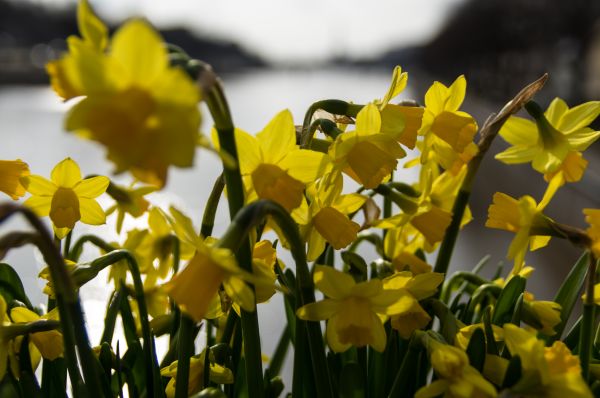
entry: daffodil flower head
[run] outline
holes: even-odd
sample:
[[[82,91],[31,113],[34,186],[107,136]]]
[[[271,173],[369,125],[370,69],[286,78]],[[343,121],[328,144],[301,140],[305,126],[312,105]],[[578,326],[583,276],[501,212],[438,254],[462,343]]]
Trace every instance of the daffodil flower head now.
[[[328,320],[326,335],[327,341],[333,352],[344,352],[352,346],[361,347],[369,345],[381,353],[385,349],[386,341],[386,334],[380,316],[391,315],[399,313],[412,303],[407,300],[402,300],[402,294],[395,290],[384,289],[382,280],[374,279],[366,282],[356,283],[351,276],[331,267],[316,265],[314,273],[315,286],[327,296],[324,300],[306,305],[297,310],[297,315],[300,319],[313,321]]]
[[[447,170],[452,169],[458,155],[468,161],[476,147],[473,142],[473,138],[477,131],[477,123],[471,115],[459,110],[466,94],[466,78],[461,75],[448,87],[437,81],[430,87],[425,95],[425,112],[423,116],[423,122],[419,133],[426,136],[422,146],[421,163],[426,164],[431,158]]]
[[[486,222],[486,227],[507,230],[516,234],[510,245],[507,258],[515,260],[515,267],[512,273],[518,273],[524,262],[524,257],[529,247],[533,250],[546,246],[553,231],[552,226],[553,221],[541,213],[549,202],[553,194],[552,190],[548,190],[543,200],[538,205],[532,197],[526,195],[517,200],[503,193],[498,192],[494,194],[493,203],[488,210],[488,218]]]
[[[205,348],[201,353],[190,358],[188,388],[187,396],[193,395],[204,388],[204,373],[206,368],[205,361],[207,357],[206,352]],[[214,383],[221,384],[231,384],[235,380],[231,370],[215,363],[215,359],[211,352],[208,356],[210,362],[208,368],[210,373],[209,380]],[[176,382],[178,365],[178,361],[175,361],[167,367],[160,370],[161,376],[170,378],[165,390],[167,398],[171,398],[175,397]]]
[[[109,215],[116,211],[117,215],[116,232],[120,233],[122,228],[123,222],[125,218],[125,214],[128,214],[135,218],[139,217],[146,213],[150,205],[150,204],[144,197],[144,196],[157,190],[159,188],[152,186],[141,186],[136,188],[132,187],[125,187],[119,186],[114,183],[108,186],[107,193],[117,202],[107,210],[105,214]]]
[[[93,13],[87,2],[81,1],[78,10],[78,24],[83,39],[72,37],[68,39],[69,53],[47,66],[53,89],[66,100],[76,96],[86,96],[70,110],[65,123],[67,130],[103,144],[107,149],[107,157],[115,163],[117,172],[130,170],[136,178],[160,187],[166,183],[168,166],[192,167],[200,120],[198,105],[200,97],[198,89],[183,70],[170,66],[167,50],[159,34],[144,20],[130,20],[114,34],[109,46],[107,28]]]
[[[85,224],[94,225],[100,225],[105,223],[106,215],[95,199],[106,191],[110,181],[107,177],[99,176],[82,179],[78,164],[70,158],[66,158],[55,166],[52,171],[50,180],[38,175],[23,176],[20,181],[28,192],[33,195],[23,203],[29,207],[40,217],[50,216],[56,236],[62,239],[75,225],[79,221]]]
[[[29,168],[27,164],[19,159],[13,161],[5,160],[0,160],[0,192],[3,192],[9,196],[14,200],[16,200],[20,197],[24,196],[26,191],[19,179],[30,174]]]
[[[565,161],[575,162],[574,169],[581,168],[581,161],[567,157],[573,152],[582,152],[600,137],[600,132],[595,131],[588,127],[600,114],[600,101],[594,101],[585,103],[570,109],[563,100],[556,97],[545,112],[534,102],[526,103],[526,109],[534,117],[535,122],[519,117],[511,116],[504,125],[499,133],[511,146],[506,150],[496,155],[497,159],[507,164],[532,163],[532,167],[537,171],[544,174],[553,173],[560,169]],[[579,174],[574,176],[581,178]]]
[[[396,314],[391,315],[391,326],[398,331],[401,337],[405,339],[409,338],[415,330],[420,329],[426,326],[430,323],[431,319],[430,315],[420,306],[419,301],[433,295],[443,280],[443,274],[431,272],[414,275],[410,272],[400,272],[383,279],[384,289],[395,290],[401,294],[401,305]]]
[[[59,331],[55,330],[35,333],[30,334],[30,340],[41,354],[44,359],[54,360],[62,356],[63,352],[63,336]],[[41,317],[33,311],[23,307],[15,307],[10,311],[10,316],[14,323],[21,323],[34,322],[43,319],[51,319],[58,320],[58,310],[56,309]]]
[[[561,314],[562,306],[555,302],[551,301],[525,300],[523,302],[523,321],[542,333],[548,336],[552,336],[556,334],[555,328],[561,321]]]
[[[303,194],[307,184],[313,183],[316,179],[324,174],[328,166],[328,160],[324,154],[310,150],[300,149],[296,142],[295,128],[292,116],[288,109],[277,114],[267,125],[264,129],[255,136],[238,129],[234,130],[236,145],[240,149],[238,154],[240,171],[247,191],[246,201],[250,202],[259,199],[268,199],[278,203],[290,212],[305,203]],[[218,147],[218,137],[213,132],[213,139]]]
[[[342,178],[335,178],[333,184],[328,184],[325,178],[312,195],[308,214],[308,223],[300,227],[302,235],[308,244],[307,258],[309,262],[316,260],[325,248],[327,242],[336,250],[344,248],[356,239],[360,226],[349,219],[348,214],[355,212],[365,203],[367,197],[357,194],[341,195],[342,187]]]
[[[374,188],[387,178],[396,167],[398,160],[406,155],[397,140],[398,134],[385,133],[381,131],[381,115],[376,105],[370,103],[361,109],[356,118],[355,131],[347,132],[339,135],[329,149],[329,154],[336,169],[342,171],[363,186],[370,189]]]
[[[431,364],[438,378],[430,384],[417,391],[415,398],[427,398],[442,395],[445,397],[460,398],[479,397],[497,397],[497,392],[494,386],[489,382],[474,368],[469,364],[469,360],[466,353],[461,349],[437,341],[430,337],[427,343]]]
[[[578,357],[572,354],[568,347],[561,341],[555,341],[551,347],[546,347],[543,341],[536,338],[536,333],[531,333],[512,324],[503,325],[506,346],[513,357],[518,355],[521,360],[523,374],[529,374],[530,380],[538,380],[538,383],[526,383],[518,393],[524,396],[541,396],[553,398],[566,397],[589,398],[593,396],[581,374],[581,369]]]

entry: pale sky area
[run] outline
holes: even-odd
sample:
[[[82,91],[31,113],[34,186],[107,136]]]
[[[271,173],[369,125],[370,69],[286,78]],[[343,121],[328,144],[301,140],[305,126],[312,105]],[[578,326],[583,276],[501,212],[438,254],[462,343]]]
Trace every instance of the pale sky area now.
[[[391,48],[403,45],[418,44],[428,40],[440,29],[449,12],[466,0],[372,0],[368,2],[359,0],[264,0],[242,1],[212,0],[89,0],[101,18],[117,22],[132,16],[143,16],[159,27],[182,25],[201,33],[238,42],[251,51],[271,61],[288,63],[296,61],[315,62],[343,54],[353,57],[366,57],[375,56]],[[29,0],[42,4],[59,6],[76,3],[76,0]]]

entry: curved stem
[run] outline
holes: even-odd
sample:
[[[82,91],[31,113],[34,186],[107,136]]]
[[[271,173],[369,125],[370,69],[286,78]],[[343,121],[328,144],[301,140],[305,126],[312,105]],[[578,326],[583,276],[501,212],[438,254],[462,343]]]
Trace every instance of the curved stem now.
[[[75,396],[89,395],[93,392],[101,391],[99,375],[96,366],[96,359],[91,349],[85,325],[86,324],[76,288],[66,267],[62,255],[54,243],[53,238],[40,219],[30,209],[11,203],[0,205],[0,224],[17,213],[21,213],[32,227],[38,232],[39,238],[36,243],[48,265],[53,282],[57,305],[63,329],[63,333],[65,356],[73,390]],[[77,363],[80,363],[85,379],[85,385],[81,381],[81,377]],[[79,362],[75,350],[76,346],[81,361]]]
[[[305,245],[302,240],[297,226],[295,222],[283,207],[276,203],[268,200],[259,200],[244,207],[231,222],[230,226],[217,245],[221,247],[226,247],[235,252],[238,247],[246,241],[251,230],[258,225],[269,215],[279,227],[290,246],[292,255],[296,264],[296,310],[304,305],[315,301],[314,286],[306,259]],[[303,335],[307,335],[315,380],[319,397],[333,397],[325,354],[325,350],[322,333],[318,322],[309,322],[296,319],[296,340]]]

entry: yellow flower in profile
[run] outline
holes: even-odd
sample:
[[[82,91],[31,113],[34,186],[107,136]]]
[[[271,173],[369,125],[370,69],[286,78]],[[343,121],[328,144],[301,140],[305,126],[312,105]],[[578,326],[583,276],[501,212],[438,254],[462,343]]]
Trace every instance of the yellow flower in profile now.
[[[62,334],[56,330],[51,330],[49,331],[34,333],[30,334],[30,340],[39,351],[44,358],[52,360],[62,356],[63,352],[63,342],[64,342]],[[33,311],[23,307],[16,307],[11,310],[10,315],[11,318],[15,324],[21,323],[34,322],[43,319],[51,319],[58,320],[58,310],[56,309],[41,317]]]
[[[477,323],[460,328],[455,337],[455,346],[463,350],[463,351],[467,349],[470,340],[472,336],[476,329],[484,330],[484,323]],[[502,328],[496,325],[491,325],[494,338],[495,342],[503,341],[504,337],[504,332]]]
[[[24,196],[25,192],[26,192],[20,181],[20,177],[26,176],[30,174],[29,168],[27,164],[19,159],[12,161],[4,160],[0,160],[0,191],[5,193],[13,199],[16,200],[20,197]]]
[[[278,203],[290,212],[305,203],[304,196],[304,190],[307,184],[312,183],[325,172],[327,165],[327,160],[325,155],[316,151],[301,149],[296,144],[296,137],[295,128],[292,116],[289,110],[284,110],[277,114],[260,133],[254,136],[238,129],[235,130],[235,136],[236,144],[239,149],[239,167],[247,190],[246,201],[251,202],[258,198],[271,200]],[[213,134],[214,140],[218,141],[217,134]]]
[[[33,195],[23,203],[29,207],[40,217],[50,216],[56,236],[61,239],[74,227],[77,221],[91,225],[100,225],[105,223],[105,213],[100,206],[94,199],[105,192],[110,181],[107,177],[99,176],[83,179],[78,164],[70,158],[66,158],[55,166],[51,173],[51,180],[38,175],[23,176],[20,181],[28,192]]]
[[[420,329],[428,325],[431,320],[431,316],[420,306],[419,301],[431,296],[436,292],[438,287],[443,281],[443,274],[431,272],[423,273],[414,276],[409,272],[400,272],[383,279],[384,289],[391,290],[399,292],[402,298],[403,306],[402,310],[391,316],[391,326],[398,331],[401,337],[405,339],[409,338],[415,330]]]
[[[300,226],[300,231],[308,245],[307,254],[307,261],[315,261],[325,248],[327,242],[336,250],[344,248],[356,239],[360,226],[348,218],[348,214],[356,212],[368,198],[358,194],[341,195],[342,187],[342,179],[340,174],[331,185],[325,180],[319,185],[317,190],[313,191],[308,213],[308,223]]]
[[[135,218],[137,218],[145,214],[148,209],[150,204],[144,197],[144,196],[157,190],[157,187],[151,186],[141,186],[136,188],[130,187],[123,187],[112,183],[107,190],[107,193],[114,199],[116,203],[107,209],[106,214],[109,215],[116,211],[117,215],[116,231],[120,234],[123,223],[126,213]]]
[[[590,249],[594,255],[596,259],[600,258],[600,209],[583,209],[583,213],[586,215],[585,220],[590,226],[586,231],[592,242]],[[599,295],[594,297],[600,297]]]
[[[551,347],[546,347],[543,341],[537,339],[536,335],[511,324],[504,324],[505,343],[512,356],[520,356],[523,374],[529,374],[529,379],[535,383],[524,383],[517,393],[521,397],[537,397],[542,396],[550,398],[561,398],[565,397],[582,398],[589,398],[593,396],[581,374],[581,369],[578,357],[574,355],[562,341],[555,341]]]
[[[165,291],[182,309],[188,313],[198,322],[210,313],[212,318],[215,314],[215,298],[221,286],[232,301],[246,311],[254,311],[256,303],[254,291],[247,285],[247,281],[263,288],[274,286],[272,276],[261,272],[253,274],[247,272],[238,266],[234,254],[228,249],[213,246],[214,238],[209,237],[205,239],[197,234],[190,219],[172,206],[170,210],[172,216],[170,220],[179,239],[183,242],[194,247],[196,251],[193,257],[184,269],[173,277],[164,287]],[[267,253],[261,253],[268,257]]]
[[[206,348],[201,353],[190,358],[188,388],[187,396],[191,396],[203,389],[204,378],[206,353]],[[214,363],[214,358],[211,351],[209,355],[209,373],[210,371],[209,379],[211,382],[219,384],[233,384],[234,378],[232,371],[218,364]],[[165,390],[167,398],[171,398],[175,397],[176,382],[178,361],[175,361],[167,367],[161,369],[161,376],[170,378]]]
[[[533,198],[527,195],[523,196],[517,200],[503,193],[496,192],[493,197],[493,203],[488,210],[488,218],[485,225],[486,227],[506,230],[516,234],[510,245],[507,257],[514,260],[515,267],[513,269],[513,273],[518,273],[521,269],[524,263],[524,257],[529,247],[533,250],[546,246],[550,238],[552,220],[545,216],[542,212],[549,202],[555,191],[555,188],[549,187],[544,197],[538,205]]]
[[[503,126],[499,133],[512,146],[494,157],[507,164],[532,163],[532,167],[537,171],[545,174],[554,172],[560,168],[572,151],[580,152],[585,150],[596,140],[600,137],[600,131],[595,131],[588,127],[600,114],[600,101],[593,101],[582,104],[570,109],[562,99],[556,97],[544,113],[534,102],[527,103],[526,107],[534,116],[535,122],[512,115]]]
[[[405,152],[398,142],[400,128],[393,132],[382,132],[382,121],[380,112],[375,104],[368,104],[360,110],[356,118],[355,130],[338,135],[328,150],[336,171],[342,171],[364,187],[370,189],[374,188],[390,175],[397,165],[397,160],[405,156]]]
[[[333,352],[344,352],[352,346],[363,347],[368,345],[377,351],[381,352],[385,349],[386,341],[386,333],[380,316],[393,315],[399,313],[409,307],[412,302],[409,298],[405,300],[399,291],[384,289],[382,280],[376,279],[357,284],[349,274],[338,271],[331,267],[316,265],[313,276],[315,285],[327,297],[323,300],[305,305],[297,310],[297,315],[300,319],[312,321],[328,320],[326,334],[327,341]]]
[[[431,365],[438,379],[417,391],[414,398],[430,398],[440,396],[451,398],[475,398],[495,397],[498,395],[494,386],[489,382],[473,367],[469,364],[469,360],[466,353],[460,349],[437,341],[431,338],[428,341]]]
[[[381,100],[374,101],[381,113],[381,132],[398,136],[398,142],[411,149],[415,148],[418,132],[421,126],[424,110],[422,107],[390,104],[390,101],[401,93],[406,87],[408,78],[408,74],[402,71],[401,66],[396,66],[393,71],[392,82],[385,95]]]
[[[130,20],[114,34],[109,46],[107,28],[93,13],[86,1],[80,1],[78,12],[78,25],[83,38],[72,37],[68,39],[69,53],[47,66],[52,86],[59,95],[66,99],[78,96],[86,96],[68,112],[65,124],[67,130],[103,144],[107,149],[107,157],[115,163],[117,172],[130,170],[136,178],[160,187],[166,183],[168,166],[192,167],[199,134],[200,115],[198,105],[200,97],[198,89],[182,69],[169,66],[168,51],[159,34],[144,20]]]
[[[477,124],[473,117],[467,113],[459,110],[466,93],[466,78],[461,75],[448,87],[437,81],[430,87],[425,95],[425,111],[421,128],[419,133],[426,136],[422,148],[421,163],[425,164],[432,160],[446,169],[456,173],[460,168],[455,165],[461,157],[460,165],[467,163],[478,150],[472,139],[478,130]]]

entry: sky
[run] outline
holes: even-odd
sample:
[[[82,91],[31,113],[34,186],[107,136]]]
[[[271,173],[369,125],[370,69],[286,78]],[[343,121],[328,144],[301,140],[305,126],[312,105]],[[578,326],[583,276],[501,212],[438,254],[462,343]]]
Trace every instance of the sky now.
[[[143,16],[159,27],[182,25],[203,34],[235,41],[251,51],[273,62],[288,63],[299,62],[318,62],[340,55],[360,58],[376,56],[395,46],[423,43],[436,34],[450,11],[466,0],[372,0],[368,2],[359,0],[264,0],[242,1],[221,0],[215,1],[193,0],[89,0],[93,7],[102,18],[116,22],[135,16]],[[75,3],[77,0],[29,0],[38,3],[58,7]]]

